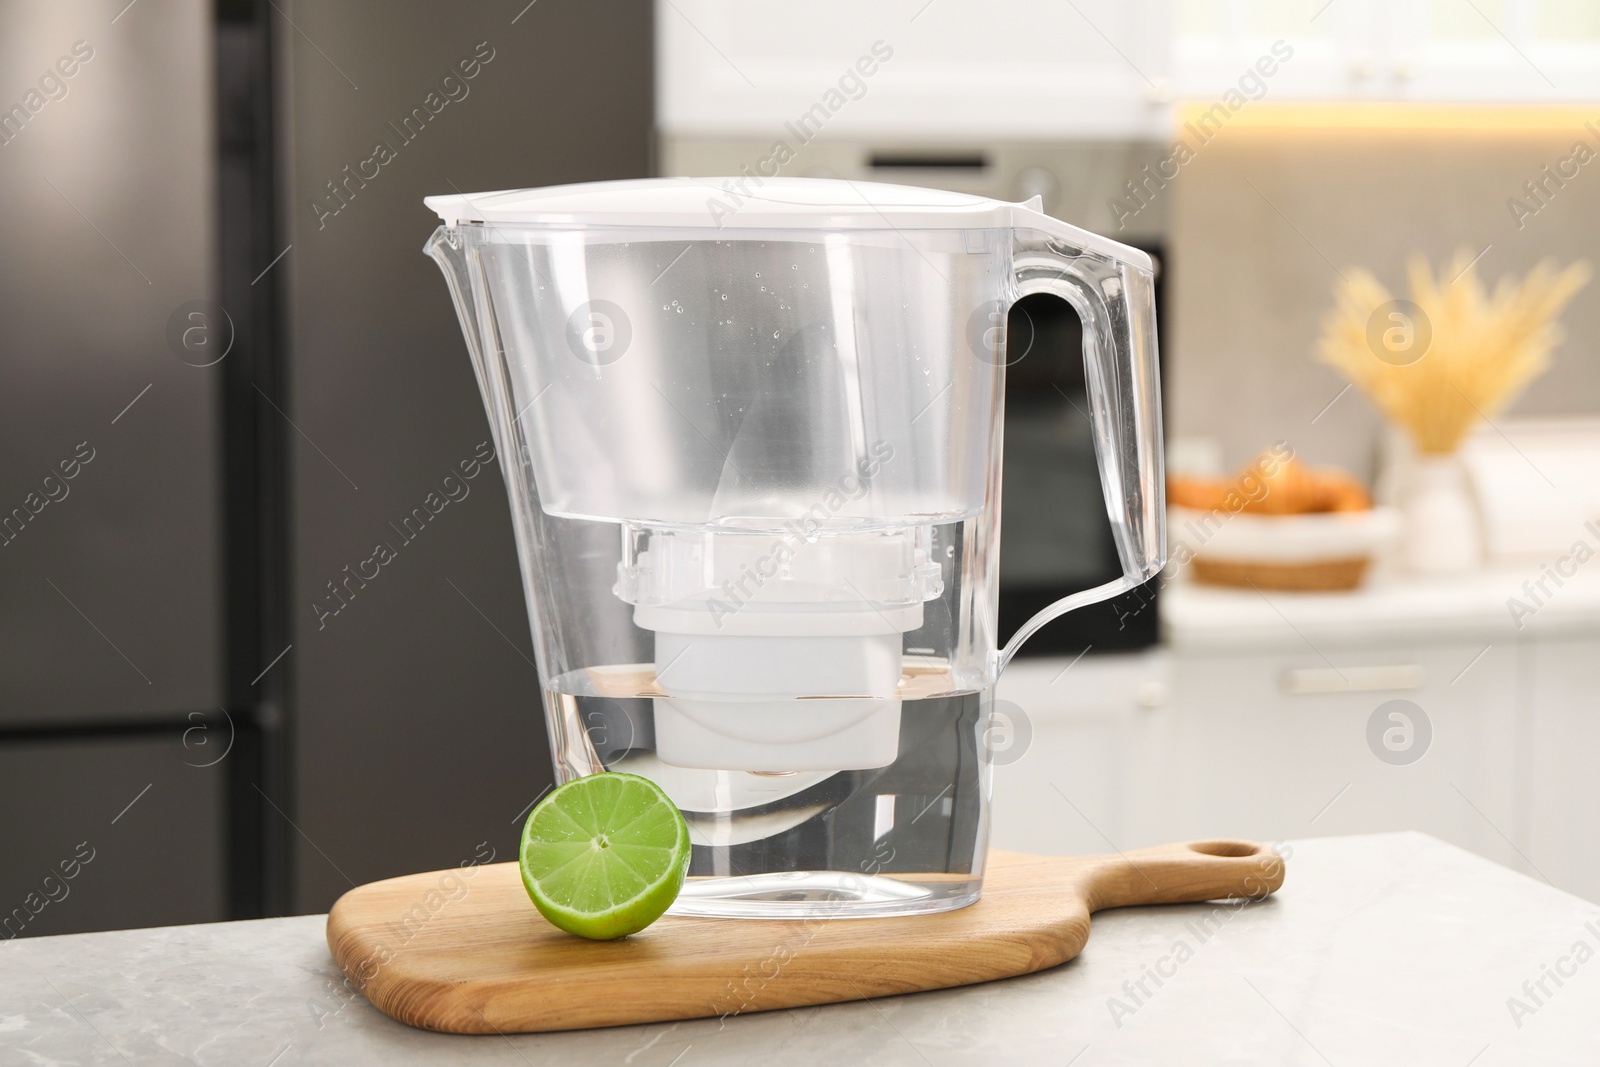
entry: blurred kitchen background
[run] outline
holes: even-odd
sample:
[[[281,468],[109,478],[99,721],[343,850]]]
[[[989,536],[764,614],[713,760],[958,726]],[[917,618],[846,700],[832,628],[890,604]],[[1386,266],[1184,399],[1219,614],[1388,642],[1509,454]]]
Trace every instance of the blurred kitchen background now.
[[[659,175],[810,175],[936,186],[1022,200],[1156,256],[1170,474],[1201,506],[1172,524],[1194,551],[1145,589],[1049,627],[1007,671],[995,716],[995,844],[1038,851],[1101,852],[1189,837],[1283,838],[1418,829],[1600,902],[1600,777],[1600,478],[1600,299],[1583,289],[1564,307],[1548,369],[1446,454],[1419,455],[1358,387],[1316,355],[1337,288],[1362,268],[1404,298],[1408,259],[1424,256],[1445,290],[1595,257],[1600,212],[1600,6],[1583,0],[914,0],[749,5],[726,0],[338,0],[0,1],[0,642],[0,918],[7,937],[324,910],[352,884],[513,851],[520,818],[552,777],[500,468],[487,462],[466,497],[423,515],[376,581],[349,578],[490,436],[446,288],[420,248],[436,224],[423,195]],[[1011,315],[1001,616],[1007,630],[1053,598],[1117,575],[1083,407],[1079,327],[1066,305],[1033,296]],[[1218,504],[1244,465],[1282,441],[1304,485],[1356,485],[1349,509]],[[66,897],[39,900],[44,875],[88,854]]]

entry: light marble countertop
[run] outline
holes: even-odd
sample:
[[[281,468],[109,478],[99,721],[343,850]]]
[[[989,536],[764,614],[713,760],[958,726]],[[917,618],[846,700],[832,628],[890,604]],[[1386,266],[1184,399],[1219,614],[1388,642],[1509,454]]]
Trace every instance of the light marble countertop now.
[[[0,1061],[9,1064],[181,1064],[282,1067],[292,1064],[433,1064],[560,1065],[614,1063],[650,1067],[762,1063],[968,1064],[972,1063],[1129,1064],[1413,1065],[1596,1064],[1600,1058],[1600,908],[1418,833],[1294,841],[1285,886],[1276,899],[1237,907],[1199,905],[1102,912],[1080,959],[1040,974],[970,988],[740,1017],[547,1035],[461,1037],[411,1030],[345,993],[324,945],[322,916],[16,940],[0,946]],[[1219,913],[1208,928],[1196,924],[1211,911]]]

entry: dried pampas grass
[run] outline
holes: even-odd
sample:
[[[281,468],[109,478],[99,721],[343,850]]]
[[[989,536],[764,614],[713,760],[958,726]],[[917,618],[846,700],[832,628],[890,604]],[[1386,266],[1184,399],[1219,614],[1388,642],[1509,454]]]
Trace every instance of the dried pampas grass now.
[[[1451,454],[1479,419],[1493,418],[1548,366],[1550,351],[1563,337],[1556,315],[1590,277],[1589,265],[1581,261],[1558,271],[1552,262],[1542,262],[1520,283],[1507,276],[1489,294],[1476,275],[1471,254],[1462,250],[1436,280],[1421,257],[1412,259],[1408,270],[1413,308],[1391,308],[1392,296],[1367,270],[1353,270],[1336,289],[1336,306],[1326,319],[1319,345],[1320,358],[1343,373],[1388,419],[1406,429],[1422,454]],[[1409,341],[1422,353],[1410,363],[1404,348]]]

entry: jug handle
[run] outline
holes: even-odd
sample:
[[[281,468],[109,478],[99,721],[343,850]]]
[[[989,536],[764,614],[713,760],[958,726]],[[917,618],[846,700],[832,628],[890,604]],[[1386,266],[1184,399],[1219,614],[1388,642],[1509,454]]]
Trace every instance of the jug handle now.
[[[1043,626],[1066,613],[1131,591],[1159,572],[1165,564],[1165,500],[1158,361],[1153,290],[1154,267],[1148,255],[1019,205],[1016,210],[1013,262],[1016,298],[1043,292],[1069,303],[1081,319],[1086,383],[1099,473],[1123,574],[1120,578],[1055,601],[1025,622],[997,654],[996,677],[1024,642]]]

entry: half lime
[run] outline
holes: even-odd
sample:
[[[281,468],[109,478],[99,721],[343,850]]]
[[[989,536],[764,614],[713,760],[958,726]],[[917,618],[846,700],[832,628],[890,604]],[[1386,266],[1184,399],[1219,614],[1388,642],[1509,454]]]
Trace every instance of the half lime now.
[[[685,879],[691,852],[687,827],[677,808],[659,787],[646,778],[619,772],[604,772],[577,778],[559,787],[533,808],[524,826],[519,855],[522,880],[531,899],[543,916],[560,929],[589,939],[612,940],[640,931],[660,917],[677,897]]]

